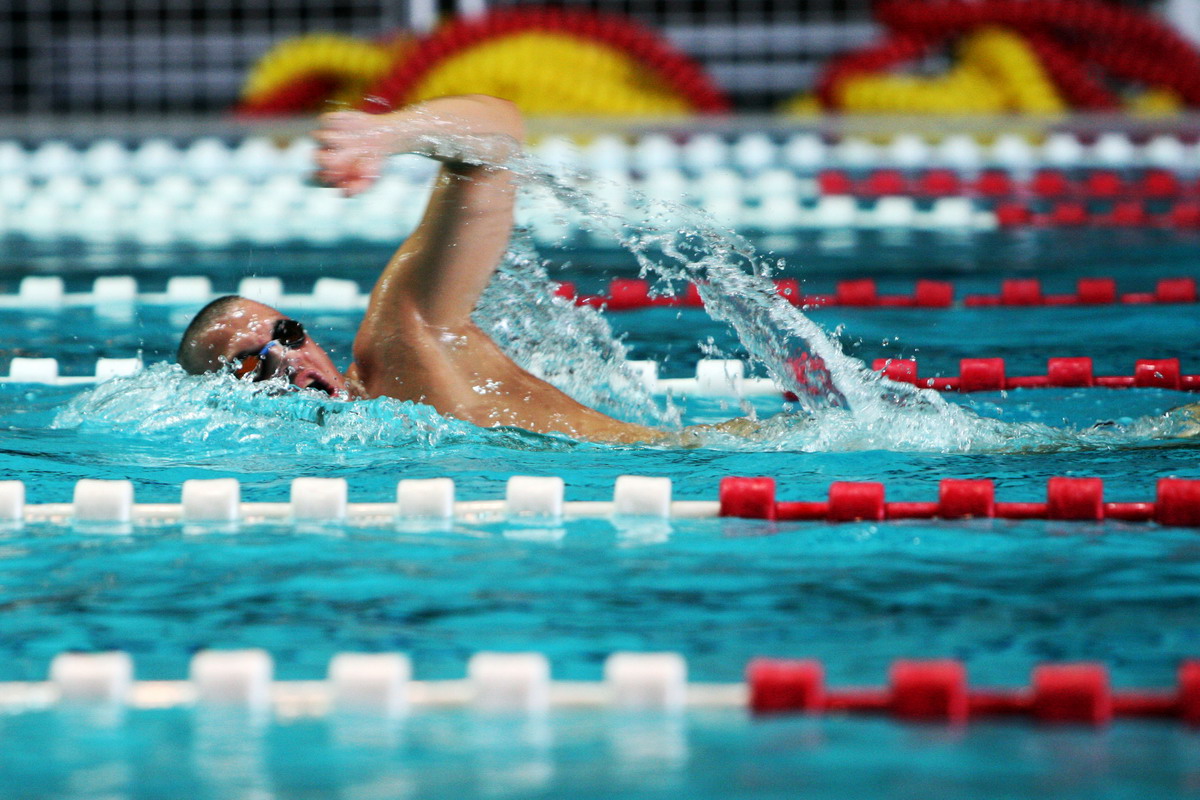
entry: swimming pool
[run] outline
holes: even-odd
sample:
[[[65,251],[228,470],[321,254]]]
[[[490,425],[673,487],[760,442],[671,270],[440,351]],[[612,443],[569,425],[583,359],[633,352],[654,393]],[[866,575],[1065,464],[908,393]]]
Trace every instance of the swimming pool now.
[[[335,653],[407,652],[419,681],[458,679],[479,650],[545,653],[556,680],[595,681],[613,651],[672,651],[685,657],[689,681],[733,683],[755,656],[820,658],[831,686],[880,686],[897,658],[955,658],[966,664],[973,685],[1024,686],[1034,665],[1048,661],[1103,661],[1118,687],[1172,687],[1179,662],[1200,650],[1195,530],[1138,523],[1027,521],[792,523],[726,519],[569,519],[560,523],[486,516],[432,529],[385,523],[327,525],[255,524],[199,531],[174,521],[115,532],[36,522],[5,532],[2,681],[40,681],[54,656],[68,650],[129,652],[143,680],[179,680],[198,649],[265,648],[280,680],[319,680]],[[36,710],[0,717],[7,738],[35,743],[48,757],[34,764],[8,749],[3,757],[34,794],[152,793],[167,785],[217,793],[248,785],[281,797],[328,788],[362,796],[484,793],[549,796],[589,791],[714,796],[743,793],[910,796],[938,791],[1006,796],[1140,796],[1192,790],[1200,736],[1175,722],[1121,721],[1108,730],[1036,727],[1027,721],[975,721],[965,730],[852,717],[755,719],[732,709],[628,715],[559,710],[531,719],[422,708],[395,722],[334,714],[254,720],[200,707],[133,710],[121,719]],[[778,435],[752,443],[721,441],[696,450],[606,446],[456,425],[419,409],[379,405],[364,413],[329,412],[313,425],[315,400],[261,397],[182,379],[160,368],[101,387],[0,383],[0,468],[25,481],[28,504],[66,503],[80,478],[132,479],[138,503],[177,503],[184,480],[235,476],[244,502],[287,502],[292,478],[346,477],[351,503],[392,503],[398,480],[453,476],[459,500],[501,498],[512,475],[563,475],[567,501],[609,501],[618,475],[669,476],[675,500],[713,500],[726,475],[768,475],[778,479],[780,500],[818,500],[832,481],[883,481],[889,501],[934,500],[941,478],[991,478],[1004,501],[1040,501],[1052,476],[1101,476],[1107,501],[1147,501],[1161,476],[1199,478],[1191,444],[1137,432],[1098,439],[1075,434],[1011,443],[992,433],[958,453],[929,429],[925,442],[849,425],[832,411],[807,424],[794,408]],[[1050,291],[1068,291],[1081,276],[1112,276],[1125,291],[1151,290],[1158,278],[1188,275],[1197,237],[1190,231],[1069,229],[1013,232],[796,231],[771,241],[809,292],[829,293],[840,278],[876,277],[882,291],[908,292],[917,278],[951,279],[959,293],[995,291],[1002,278],[1037,275]],[[917,355],[923,375],[955,374],[960,358],[1004,356],[1010,374],[1036,374],[1049,356],[1091,356],[1098,374],[1126,374],[1138,358],[1177,358],[1194,373],[1194,305],[1044,308],[824,308],[810,314],[861,359]],[[371,242],[108,246],[10,237],[5,258],[19,266],[6,292],[25,274],[60,274],[68,292],[87,291],[96,276],[136,276],[139,293],[164,292],[172,275],[207,275],[218,290],[232,290],[245,275],[282,277],[288,293],[305,294],[321,276],[369,285],[388,248]],[[62,374],[89,374],[97,357],[167,359],[190,312],[186,303],[132,302],[118,308],[11,306],[0,311],[0,341],[8,355],[56,357]],[[1060,432],[1157,415],[1190,399],[1184,391],[1053,388],[953,396],[953,402],[1003,422],[1044,424]],[[745,358],[737,338],[698,308],[652,308],[606,315],[632,358],[658,360],[665,378],[692,375],[701,356]],[[551,275],[594,293],[612,276],[633,277],[637,267],[621,252],[577,243]],[[684,423],[714,421],[743,412],[747,401],[764,417],[785,408],[778,396],[678,399]],[[358,319],[353,310],[295,310],[343,363]]]

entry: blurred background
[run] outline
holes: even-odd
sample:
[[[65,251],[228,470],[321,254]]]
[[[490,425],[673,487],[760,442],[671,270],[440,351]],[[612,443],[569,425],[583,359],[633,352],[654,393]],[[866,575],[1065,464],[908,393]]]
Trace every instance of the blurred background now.
[[[887,256],[956,274],[996,261],[1009,269],[1062,271],[1057,246],[1000,250],[987,237],[972,239],[936,263],[911,232],[991,234],[1006,229],[1064,231],[1063,250],[1078,252],[1071,230],[1171,233],[1169,260],[1191,256],[1190,234],[1200,229],[1200,0],[673,0],[512,1],[506,0],[9,0],[0,12],[0,288],[26,287],[21,304],[38,295],[24,277],[61,272],[64,247],[96,257],[71,264],[163,280],[156,257],[166,248],[170,263],[228,282],[230,269],[257,275],[260,267],[192,264],[206,252],[257,246],[337,249],[347,238],[386,249],[411,230],[428,184],[428,164],[398,159],[375,192],[348,202],[311,183],[313,115],[339,107],[382,111],[441,95],[484,93],[511,99],[531,118],[529,149],[544,165],[580,168],[607,181],[610,206],[627,219],[642,200],[682,202],[784,256],[802,256],[809,274],[888,269]],[[610,252],[614,241],[586,233],[586,214],[567,214],[533,197],[518,218],[540,244]],[[887,247],[854,244],[849,232],[878,233]],[[1130,247],[1099,246],[1089,263]]]
[[[839,58],[871,51],[882,43],[926,37],[929,44],[879,67],[893,71],[897,68],[925,78],[947,72],[961,56],[961,40],[986,24],[959,26],[952,34],[917,30],[919,22],[881,19],[877,5],[865,0],[605,0],[550,3],[509,0],[107,0],[9,0],[0,6],[0,110],[7,113],[120,112],[222,112],[248,100],[248,81],[265,58],[316,34],[336,34],[331,42],[375,44],[387,50],[386,66],[395,71],[425,41],[452,26],[498,14],[554,9],[577,15],[573,35],[587,39],[587,16],[602,14],[598,28],[629,26],[691,61],[731,108],[741,111],[811,111],[823,103],[807,99]],[[1156,80],[1138,80],[1083,46],[1097,31],[1065,18],[1053,31],[1030,15],[1029,25],[1014,28],[1060,46],[1056,53],[1067,56],[1103,88],[1125,101],[1133,90],[1156,89]],[[1182,37],[1194,42],[1200,34],[1200,5],[1194,0],[1141,1],[1102,4],[1167,21]],[[273,78],[282,82],[325,72],[333,97],[349,83],[371,84],[367,72],[335,57],[331,63],[310,51]],[[907,2],[897,4],[936,27],[938,7],[963,4]],[[533,47],[528,73],[537,73],[555,59],[553,47]],[[578,112],[579,102],[546,100],[535,111]],[[1067,106],[1081,103],[1054,73]],[[287,112],[304,107],[277,103],[268,110]],[[388,71],[380,66],[369,76],[376,78]],[[624,48],[635,62],[647,60]],[[824,107],[839,105],[826,96]],[[1013,5],[974,2],[973,6]],[[595,102],[581,110],[597,111]]]

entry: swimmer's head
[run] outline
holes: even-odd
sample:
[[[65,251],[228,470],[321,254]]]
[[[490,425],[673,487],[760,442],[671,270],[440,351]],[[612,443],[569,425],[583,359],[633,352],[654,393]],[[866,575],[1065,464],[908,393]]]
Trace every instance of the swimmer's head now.
[[[281,312],[263,304],[231,294],[214,300],[198,312],[183,335],[177,354],[177,362],[190,374],[201,374],[228,368],[238,370],[251,379],[260,380],[284,375],[296,387],[319,389],[332,395],[346,390],[345,380],[324,350],[293,321]]]

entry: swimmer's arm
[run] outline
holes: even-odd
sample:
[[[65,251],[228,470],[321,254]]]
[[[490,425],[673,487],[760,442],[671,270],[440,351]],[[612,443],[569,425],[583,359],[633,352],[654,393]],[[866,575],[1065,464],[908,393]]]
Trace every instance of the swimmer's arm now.
[[[373,290],[363,328],[371,339],[416,313],[425,324],[452,329],[468,324],[476,303],[507,248],[513,220],[515,193],[511,173],[501,166],[520,151],[524,130],[520,113],[512,103],[495,98],[479,95],[435,99],[382,116],[343,111],[322,117],[322,128],[315,135],[322,147],[317,157],[320,179],[353,196],[373,183],[389,154],[405,152],[425,155],[443,162],[421,223],[389,262]]]
[[[523,121],[515,105],[508,101],[485,95],[464,95],[437,98],[408,106],[388,114],[369,114],[357,111],[334,112],[322,115],[314,137],[322,147],[316,157],[319,179],[349,195],[355,195],[370,187],[379,176],[389,156],[400,153],[423,155],[454,167],[501,166],[520,152],[524,133]]]

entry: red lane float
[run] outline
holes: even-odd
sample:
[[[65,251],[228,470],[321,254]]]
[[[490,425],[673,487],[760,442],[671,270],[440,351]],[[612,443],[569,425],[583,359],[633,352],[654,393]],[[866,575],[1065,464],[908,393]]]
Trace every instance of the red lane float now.
[[[776,481],[766,477],[729,477],[722,479],[719,490],[720,516],[783,521],[821,521],[825,522],[884,521],[900,519],[1040,519],[1064,521],[1101,521],[1107,519],[1135,522],[1151,521],[1167,526],[1200,527],[1200,480],[1169,478],[1159,479],[1154,502],[1105,502],[1103,481],[1098,478],[1053,477],[1048,480],[1046,502],[997,503],[991,479],[945,479],[940,482],[937,502],[886,502],[884,485],[878,482],[831,482],[826,501],[786,502],[776,500]]]
[[[964,663],[948,659],[895,661],[889,671],[889,685],[885,688],[830,688],[825,685],[823,665],[817,660],[760,658],[752,660],[746,670],[750,709],[757,714],[799,713],[818,714],[831,712],[888,714],[902,720],[962,724],[973,718],[1001,716],[1027,716],[1044,723],[1104,726],[1115,717],[1144,717],[1176,719],[1190,725],[1200,725],[1200,660],[1184,660],[1178,671],[1177,686],[1172,690],[1113,690],[1105,665],[1096,663],[1042,664],[1033,670],[1030,688],[971,689]]]
[[[816,183],[820,195],[853,195],[869,198],[889,196],[936,197],[961,196],[996,200],[1010,198],[1037,200],[1075,199],[1080,200],[1150,199],[1165,200],[1194,196],[1200,187],[1182,182],[1178,176],[1168,170],[1155,168],[1133,170],[1123,173],[1110,169],[1090,168],[1069,172],[1054,168],[1042,168],[1026,179],[1017,178],[1003,169],[989,168],[972,178],[966,179],[946,168],[932,168],[908,173],[892,168],[880,168],[855,177],[845,170],[827,169],[817,174]]]
[[[1200,227],[1200,206],[1192,202],[1179,202],[1156,214],[1140,199],[1104,203],[1104,207],[1092,209],[1085,203],[1072,200],[1061,201],[1039,209],[1020,201],[1006,201],[997,204],[993,210],[997,225],[1001,228],[1034,227],[1038,228],[1071,227],[1109,228],[1114,227],[1149,227],[1174,230],[1194,229]]]
[[[970,307],[1005,306],[1042,306],[1169,303],[1196,303],[1199,295],[1195,278],[1182,277],[1159,279],[1153,292],[1118,293],[1115,280],[1108,278],[1084,278],[1077,280],[1075,294],[1045,294],[1040,280],[1035,278],[1006,279],[1002,282],[1000,292],[994,295],[971,294],[964,297],[961,304]],[[945,308],[954,305],[955,289],[952,283],[935,280],[918,280],[911,295],[880,294],[874,278],[839,281],[833,294],[804,295],[796,279],[775,280],[776,291],[794,305],[806,307],[832,306]],[[700,307],[703,303],[696,285],[689,285],[684,295],[652,295],[649,281],[634,279],[614,279],[605,295],[578,295],[574,284],[567,282],[559,283],[554,291],[557,296],[574,299],[577,304],[607,308],[610,312],[656,307]]]
[[[1178,391],[1200,391],[1200,375],[1181,374],[1178,358],[1137,360],[1132,375],[1110,376],[1094,376],[1092,359],[1085,357],[1048,358],[1046,375],[1007,376],[1004,358],[972,358],[960,359],[960,376],[943,376],[931,378],[918,378],[917,361],[909,359],[875,359],[873,369],[893,381],[928,389],[964,392],[995,391],[1023,388],[1081,388],[1094,387],[1117,388],[1161,388]]]

